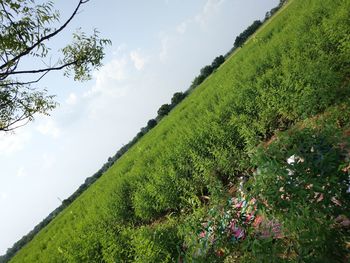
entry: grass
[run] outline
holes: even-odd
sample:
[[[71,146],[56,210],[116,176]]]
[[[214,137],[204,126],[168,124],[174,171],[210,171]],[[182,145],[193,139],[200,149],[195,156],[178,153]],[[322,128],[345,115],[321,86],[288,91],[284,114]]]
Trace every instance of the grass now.
[[[257,146],[277,133],[288,130],[296,124],[332,109],[339,113],[339,105],[346,107],[349,96],[349,19],[350,1],[313,1],[295,0],[282,10],[214,73],[198,87],[167,116],[124,155],[97,181],[60,214],[14,257],[10,262],[175,262],[181,258],[191,262],[231,262],[237,257],[242,262],[253,262],[259,254],[259,262],[301,261],[304,257],[309,262],[316,262],[330,250],[321,250],[334,239],[330,232],[322,231],[338,213],[349,216],[347,202],[336,211],[310,206],[321,220],[323,228],[311,227],[312,219],[305,210],[299,211],[302,220],[284,218],[278,198],[271,193],[267,185],[255,180],[252,171],[263,164],[265,151],[257,155]],[[280,240],[255,238],[254,230],[247,226],[247,237],[244,241],[230,242],[227,235],[217,236],[217,243],[202,243],[198,235],[212,210],[218,213],[212,216],[218,223],[224,207],[223,203],[230,197],[228,189],[239,185],[243,176],[255,189],[249,194],[263,192],[262,203],[266,198],[275,209],[271,211],[259,204],[266,217],[277,218],[287,229],[285,238]],[[344,246],[348,233],[340,227],[337,241],[332,244],[332,251],[344,259]],[[273,155],[278,156],[278,147],[293,147],[294,143],[286,141],[274,148]],[[334,156],[337,167],[345,164],[346,160]],[[339,184],[339,177],[331,177],[334,187]],[[301,192],[293,203],[299,208]],[[291,247],[290,258],[285,250],[286,244]],[[329,121],[337,122],[342,118],[338,115]],[[306,178],[305,169],[299,175]],[[329,262],[339,260],[332,257]],[[281,164],[277,168],[282,172]],[[336,193],[343,197],[343,192]],[[305,138],[301,135],[294,138]]]

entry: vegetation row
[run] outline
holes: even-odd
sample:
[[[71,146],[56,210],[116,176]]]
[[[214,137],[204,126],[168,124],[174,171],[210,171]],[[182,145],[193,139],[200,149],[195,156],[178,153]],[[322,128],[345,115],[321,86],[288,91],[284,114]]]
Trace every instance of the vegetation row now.
[[[347,224],[349,216],[349,142],[350,90],[349,77],[350,32],[349,18],[350,2],[346,0],[332,1],[293,0],[271,20],[261,26],[259,31],[195,89],[143,136],[96,181],[60,213],[12,258],[11,262],[346,262],[348,256],[349,229]]]

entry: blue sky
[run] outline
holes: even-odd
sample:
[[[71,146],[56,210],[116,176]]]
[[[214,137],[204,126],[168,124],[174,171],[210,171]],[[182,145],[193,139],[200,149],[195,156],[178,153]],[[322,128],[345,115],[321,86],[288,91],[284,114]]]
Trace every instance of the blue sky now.
[[[131,140],[150,118],[154,118],[160,105],[170,102],[172,94],[178,91],[185,91],[203,66],[210,64],[216,56],[225,54],[232,47],[235,37],[257,19],[263,19],[266,12],[278,4],[279,0],[170,0],[129,1],[91,0],[82,10],[61,36],[49,43],[55,51],[70,40],[70,34],[79,26],[86,32],[90,32],[97,27],[102,36],[112,40],[113,45],[107,49],[103,67],[94,73],[91,81],[79,83],[63,77],[61,73],[54,73],[48,76],[40,83],[40,87],[47,87],[51,94],[57,94],[56,100],[61,104],[49,117],[38,116],[35,121],[11,134],[0,134],[0,254],[29,231],[59,205],[60,201],[72,194],[86,178],[94,173],[124,144]],[[77,1],[57,1],[56,7],[60,10],[62,22],[71,13]]]

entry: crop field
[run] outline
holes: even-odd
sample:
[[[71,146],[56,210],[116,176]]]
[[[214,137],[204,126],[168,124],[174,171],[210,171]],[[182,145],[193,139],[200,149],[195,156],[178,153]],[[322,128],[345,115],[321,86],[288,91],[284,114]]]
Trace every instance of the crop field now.
[[[141,139],[86,191],[61,213],[30,242],[14,256],[10,262],[215,262],[345,262],[349,256],[349,228],[346,224],[350,214],[349,178],[350,160],[350,0],[292,0],[240,49],[235,53]]]

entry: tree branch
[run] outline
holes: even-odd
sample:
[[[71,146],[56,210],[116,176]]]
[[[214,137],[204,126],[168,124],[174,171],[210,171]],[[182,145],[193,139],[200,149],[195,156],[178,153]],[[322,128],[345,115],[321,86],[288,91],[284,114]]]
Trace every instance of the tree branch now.
[[[56,71],[61,70],[66,67],[73,65],[77,63],[77,61],[74,61],[57,67],[51,67],[43,69],[33,70],[31,70],[15,71],[7,73],[7,76],[11,75],[26,74],[34,74],[46,72],[44,73],[46,74],[51,71]],[[1,73],[0,75],[1,77]]]
[[[38,79],[32,81],[24,82],[16,82],[4,83],[0,83],[0,86],[7,86],[22,85],[22,86],[24,85],[28,85],[36,83],[40,81],[49,71],[47,71],[41,75]]]
[[[9,66],[6,70],[6,72],[2,73],[0,73],[0,81],[2,81],[6,79],[9,75],[10,73],[15,71],[17,68],[21,58],[18,59],[18,60],[14,62],[15,64],[10,67]]]
[[[13,63],[20,58],[28,54],[34,49],[37,47],[43,42],[53,37],[63,30],[72,20],[77,13],[81,5],[86,3],[90,0],[79,0],[79,2],[77,6],[72,14],[69,18],[61,27],[50,34],[47,35],[41,38],[33,45],[29,47],[25,50],[10,60],[6,63],[0,66],[0,70],[1,70],[7,67],[12,63]]]
[[[6,16],[10,22],[12,26],[13,25],[15,24],[11,18],[12,15],[7,11],[3,2],[1,0],[1,5],[4,12],[5,12]],[[25,41],[19,31],[15,28],[15,30],[18,36],[24,45],[26,44]]]
[[[14,120],[9,124],[5,127],[0,127],[0,131],[4,131],[7,132],[12,131],[18,128],[26,125],[30,120],[30,117],[32,116],[26,115],[24,112],[21,116]],[[16,123],[20,122],[21,121],[26,120],[27,118],[27,121],[26,122],[15,127],[9,128]]]
[[[9,75],[9,74],[17,69],[19,63],[21,58],[18,59],[18,60],[14,62],[15,64],[10,67],[8,67],[4,73],[0,73],[0,81],[2,81],[6,79]]]

